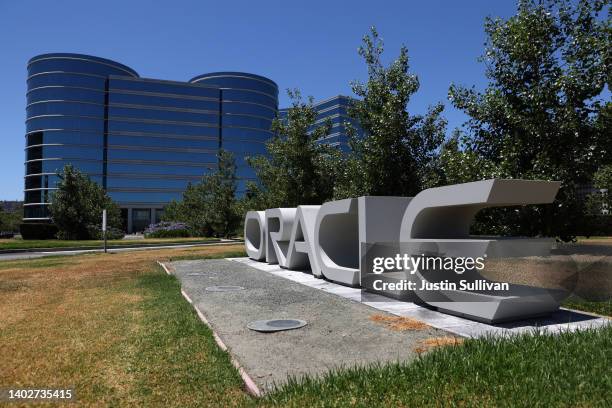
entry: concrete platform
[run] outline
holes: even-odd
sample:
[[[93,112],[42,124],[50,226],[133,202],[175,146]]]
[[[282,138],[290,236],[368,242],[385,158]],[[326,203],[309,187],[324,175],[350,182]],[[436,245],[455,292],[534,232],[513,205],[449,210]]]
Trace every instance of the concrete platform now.
[[[416,319],[424,322],[433,327],[464,337],[480,337],[488,335],[503,336],[532,331],[536,329],[549,332],[558,332],[566,330],[573,330],[590,327],[599,327],[612,323],[610,319],[582,312],[565,309],[561,309],[549,316],[499,324],[490,324],[477,322],[432,310],[412,303],[398,301],[378,295],[364,292],[360,289],[352,288],[315,278],[311,274],[283,269],[275,265],[271,265],[246,258],[232,258],[234,262],[244,264],[268,273],[294,282],[348,299],[394,315]]]
[[[169,264],[174,273],[181,281],[182,289],[197,309],[201,312],[233,356],[260,388],[265,391],[271,389],[274,383],[284,383],[290,376],[299,377],[305,374],[320,374],[336,368],[368,364],[410,360],[416,357],[415,349],[421,340],[433,337],[448,336],[447,332],[432,327],[422,330],[396,331],[369,319],[374,315],[390,315],[347,297],[337,295],[344,289],[348,295],[353,289],[339,286],[337,293],[329,293],[320,289],[328,283],[317,279],[319,287],[315,287],[252,267],[244,260],[239,262],[227,260],[175,261]],[[260,333],[249,330],[246,326],[251,320],[293,318],[306,320],[308,325],[300,329],[274,333]],[[242,286],[244,290],[229,292],[216,292],[206,291],[207,286],[233,285]],[[310,275],[295,273],[306,279]]]

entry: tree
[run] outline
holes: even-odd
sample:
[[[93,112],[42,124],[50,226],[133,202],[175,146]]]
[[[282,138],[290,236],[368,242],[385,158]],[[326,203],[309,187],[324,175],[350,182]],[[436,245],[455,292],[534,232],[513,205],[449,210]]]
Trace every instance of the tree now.
[[[182,201],[173,201],[165,209],[163,219],[169,221],[177,221],[186,223],[194,235],[205,236],[213,235],[227,237],[234,234],[241,220],[235,196],[237,187],[237,180],[235,160],[230,152],[221,149],[218,154],[218,166],[215,172],[204,175],[201,181],[195,184],[189,184],[183,195]]]
[[[207,217],[213,231],[219,236],[228,237],[235,233],[236,229],[240,223],[241,217],[237,212],[236,194],[237,186],[237,177],[236,173],[237,167],[234,159],[231,153],[224,150],[220,150],[219,155],[219,163],[218,170],[212,175],[204,178],[203,183],[203,189],[209,192],[208,200]]]
[[[562,185],[554,206],[534,208],[530,207],[515,211],[506,211],[507,217],[496,217],[501,224],[514,224],[512,233],[550,233],[569,238],[580,222],[581,208],[576,192],[578,186],[587,183],[598,165],[610,152],[610,128],[602,125],[599,117],[604,105],[601,100],[602,91],[610,78],[610,19],[600,18],[603,7],[609,7],[609,0],[596,1],[580,0],[575,6],[564,0],[520,0],[516,15],[506,20],[487,18],[485,25],[487,39],[485,53],[480,59],[486,63],[486,75],[490,82],[484,92],[452,84],[449,90],[449,98],[455,107],[467,113],[470,118],[466,125],[469,136],[466,142],[466,151],[492,164],[491,172],[499,176],[509,178],[560,180]]]
[[[258,184],[250,183],[245,202],[253,208],[294,207],[298,205],[321,204],[333,196],[336,168],[340,154],[338,150],[322,143],[318,140],[329,134],[331,126],[329,122],[316,126],[317,112],[313,105],[313,98],[303,101],[299,90],[288,90],[288,95],[293,100],[285,121],[278,118],[274,120],[272,126],[275,136],[266,144],[267,154],[249,158],[248,162],[254,170],[259,180]]]
[[[0,232],[2,232],[6,230],[7,228],[7,224],[5,220],[6,215],[7,215],[5,211],[4,210],[2,203],[0,201]]]
[[[593,187],[597,191],[588,195],[586,205],[588,214],[595,216],[602,215],[606,213],[609,214],[612,209],[612,163],[601,167],[593,176]]]
[[[425,182],[425,187],[433,187],[463,183],[467,181],[471,181],[482,180],[493,177],[498,177],[497,168],[494,163],[480,156],[472,150],[466,147],[468,140],[467,136],[459,130],[455,130],[450,138],[441,147],[438,159],[432,166],[432,170]]]
[[[444,107],[441,103],[431,107],[426,115],[411,115],[406,109],[411,97],[419,88],[419,81],[417,76],[409,72],[409,63],[407,47],[403,46],[397,59],[387,67],[382,64],[383,43],[374,27],[369,34],[363,37],[363,44],[359,49],[359,54],[365,61],[368,68],[368,79],[366,83],[352,82],[352,90],[358,98],[354,100],[348,114],[356,120],[365,133],[365,137],[357,137],[353,131],[350,143],[351,151],[343,167],[346,171],[341,174],[339,184],[336,190],[336,198],[361,195],[398,195],[413,196],[421,190],[430,170],[438,148],[444,139],[446,122],[441,115]]]
[[[115,233],[120,230],[122,225],[120,209],[106,193],[104,189],[71,165],[66,165],[62,172],[58,174],[60,180],[57,185],[57,189],[53,195],[49,206],[52,220],[58,229],[58,239],[99,239],[101,235],[102,213],[103,209],[107,209],[107,228]]]
[[[22,222],[23,216],[23,203],[18,203],[7,210],[3,208],[2,202],[0,202],[0,232],[19,232],[19,227]]]

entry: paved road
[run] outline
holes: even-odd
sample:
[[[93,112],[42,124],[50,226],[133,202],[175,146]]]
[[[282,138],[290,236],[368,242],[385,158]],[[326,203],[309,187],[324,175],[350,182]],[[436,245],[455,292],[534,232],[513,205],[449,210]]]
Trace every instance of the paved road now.
[[[87,249],[85,250],[50,251],[16,253],[0,254],[0,261],[7,260],[13,260],[39,258],[49,256],[77,255],[87,253],[102,252],[102,249]],[[175,248],[184,248],[208,246],[219,245],[230,245],[242,242],[240,241],[226,240],[222,240],[220,242],[189,244],[168,245],[162,246],[150,246],[108,249],[108,252],[117,252],[132,251],[149,250]]]

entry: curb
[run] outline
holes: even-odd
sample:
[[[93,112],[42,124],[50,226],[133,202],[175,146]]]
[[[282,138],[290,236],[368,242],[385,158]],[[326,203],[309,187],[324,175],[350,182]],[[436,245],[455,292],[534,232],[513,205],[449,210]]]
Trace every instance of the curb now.
[[[263,394],[257,385],[240,364],[231,354],[227,346],[213,328],[209,321],[204,315],[193,303],[192,299],[181,288],[181,294],[189,304],[191,304],[201,321],[211,330],[214,339],[217,345],[230,356],[231,363],[238,371],[242,379],[247,392],[254,397],[261,397]],[[168,268],[163,262],[157,261],[157,262],[164,270],[169,275],[173,275]]]

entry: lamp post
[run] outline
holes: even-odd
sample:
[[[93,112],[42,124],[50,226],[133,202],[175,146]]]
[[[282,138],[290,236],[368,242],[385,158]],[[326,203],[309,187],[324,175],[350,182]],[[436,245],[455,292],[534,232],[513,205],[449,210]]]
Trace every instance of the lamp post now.
[[[107,236],[106,232],[107,228],[107,210],[105,209],[103,209],[102,218],[102,228],[104,244],[104,252],[107,253]]]

